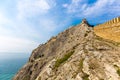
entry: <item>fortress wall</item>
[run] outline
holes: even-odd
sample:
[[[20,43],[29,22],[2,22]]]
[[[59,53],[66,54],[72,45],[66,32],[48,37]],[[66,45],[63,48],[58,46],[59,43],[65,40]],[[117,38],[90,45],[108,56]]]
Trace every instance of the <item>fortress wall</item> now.
[[[112,40],[118,42],[120,42],[120,17],[116,17],[118,18],[115,18],[102,24],[100,24],[94,27],[94,30],[95,34],[106,39]]]

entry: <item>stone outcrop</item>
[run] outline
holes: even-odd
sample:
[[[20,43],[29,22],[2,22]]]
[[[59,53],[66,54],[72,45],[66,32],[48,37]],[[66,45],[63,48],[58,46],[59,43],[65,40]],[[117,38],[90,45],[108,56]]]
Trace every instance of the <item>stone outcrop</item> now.
[[[95,34],[106,39],[112,40],[118,42],[120,42],[120,17],[116,17],[118,18],[115,18],[109,21],[104,23],[105,24],[100,24],[94,27],[94,30]]]
[[[14,76],[13,80],[120,80],[120,49],[119,44],[115,43],[116,42],[111,42],[104,39],[95,35],[92,26],[91,28],[85,19],[82,23],[76,26],[70,28],[66,30],[59,34],[55,37],[52,37],[49,41],[44,44],[41,45],[33,51],[30,58],[29,59],[28,63]]]

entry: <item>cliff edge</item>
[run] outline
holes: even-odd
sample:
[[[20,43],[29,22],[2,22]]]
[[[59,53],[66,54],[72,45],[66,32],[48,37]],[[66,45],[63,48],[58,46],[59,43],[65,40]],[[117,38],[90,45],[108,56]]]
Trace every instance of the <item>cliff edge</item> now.
[[[96,36],[96,33],[95,35],[92,27],[90,27],[90,26],[86,20],[84,19],[81,24],[78,25],[70,28],[57,35],[56,37],[52,37],[49,41],[44,44],[41,45],[33,51],[30,58],[29,59],[28,63],[22,67],[14,77],[13,80],[120,80],[120,48],[118,43],[112,41],[108,41],[100,37]]]

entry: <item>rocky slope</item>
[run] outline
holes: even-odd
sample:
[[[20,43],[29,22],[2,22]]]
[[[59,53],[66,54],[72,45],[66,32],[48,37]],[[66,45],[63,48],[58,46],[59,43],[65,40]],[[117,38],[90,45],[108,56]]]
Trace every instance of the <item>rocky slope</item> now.
[[[33,51],[30,58],[29,59],[28,63],[17,73],[13,79],[14,80],[120,80],[120,50],[119,43],[117,43],[103,39],[95,35],[92,28],[88,25],[87,21],[83,20],[82,23],[76,26],[70,28],[59,34],[55,37],[53,37],[46,43],[41,45]]]

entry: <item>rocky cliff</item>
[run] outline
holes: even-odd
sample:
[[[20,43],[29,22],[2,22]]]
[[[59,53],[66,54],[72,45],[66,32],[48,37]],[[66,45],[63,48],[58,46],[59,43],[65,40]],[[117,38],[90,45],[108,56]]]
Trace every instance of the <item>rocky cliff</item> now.
[[[85,20],[83,20],[82,23],[76,26],[70,28],[66,30],[59,34],[55,37],[53,37],[46,43],[41,45],[33,51],[29,60],[27,64],[23,66],[23,68],[19,71],[18,72],[13,79],[14,80],[120,80],[120,47],[119,43],[113,42],[114,41],[109,41],[97,36],[94,33],[93,28],[89,26],[88,22]]]

